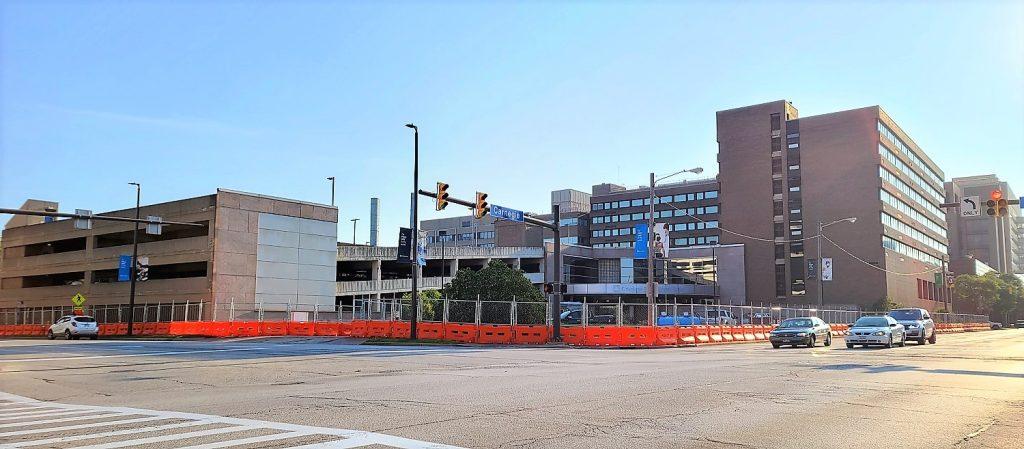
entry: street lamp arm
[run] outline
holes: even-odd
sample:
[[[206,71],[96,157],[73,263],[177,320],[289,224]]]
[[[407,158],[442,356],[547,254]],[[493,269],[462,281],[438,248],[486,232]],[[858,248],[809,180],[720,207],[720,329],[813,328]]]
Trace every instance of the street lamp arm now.
[[[659,182],[663,180],[679,174],[690,172],[690,173],[699,174],[703,172],[703,167],[695,167],[695,168],[678,171],[661,177],[656,179],[655,183]]]
[[[857,219],[857,217],[847,217],[849,218],[845,218],[837,220],[821,225],[821,228],[827,227],[841,222],[846,222],[855,223]]]

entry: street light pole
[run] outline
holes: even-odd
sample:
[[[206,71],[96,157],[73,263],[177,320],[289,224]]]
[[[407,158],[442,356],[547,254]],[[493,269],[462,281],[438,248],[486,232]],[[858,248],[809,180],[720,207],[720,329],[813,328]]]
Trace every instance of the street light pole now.
[[[138,264],[137,260],[138,256],[138,241],[139,223],[136,221],[134,225],[133,240],[133,248],[131,269],[130,288],[129,307],[127,327],[127,336],[133,335],[134,310],[136,290],[136,282]],[[140,214],[141,184],[134,182],[128,184],[136,186],[136,198],[135,219],[139,220]]]
[[[656,179],[655,174],[652,172],[649,179],[649,216],[647,222],[648,227],[647,236],[647,286],[648,316],[649,326],[656,326],[656,308],[657,286],[655,278],[654,255],[654,243],[655,197],[655,187],[657,182],[679,174],[688,172],[690,173],[699,174],[703,172],[702,166],[690,169],[682,170]],[[667,246],[667,242],[663,242],[663,247]]]
[[[418,127],[411,123],[404,125],[414,130],[414,168],[413,179],[414,187],[412,191],[412,232],[410,257],[411,261],[411,273],[412,277],[411,284],[411,302],[410,339],[415,340],[417,338],[418,304],[418,242],[418,194],[419,190],[418,185]]]
[[[354,246],[356,243],[356,230],[357,222],[361,219],[357,218],[352,218],[354,219],[349,220],[353,222],[353,239],[352,241]]]
[[[334,206],[335,204],[335,178],[333,175],[332,177],[328,177],[327,180],[331,181],[331,205]]]
[[[823,225],[819,219],[818,224],[817,245],[817,255],[818,265],[816,269],[818,272],[816,273],[818,281],[818,308],[819,310],[823,309],[824,302],[823,291],[824,280],[822,276],[823,272],[822,251],[823,229],[826,227],[842,222],[856,223],[857,217],[849,217],[844,219],[836,220]]]

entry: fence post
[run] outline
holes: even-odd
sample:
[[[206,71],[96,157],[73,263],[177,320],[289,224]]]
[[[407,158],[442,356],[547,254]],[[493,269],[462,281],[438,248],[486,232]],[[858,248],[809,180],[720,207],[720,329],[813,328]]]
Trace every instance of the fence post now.
[[[481,323],[482,313],[482,305],[479,293],[477,296],[475,307],[475,323],[478,327]]]
[[[516,298],[514,294],[510,307],[510,325],[514,326],[516,323],[516,318],[515,314],[516,310]]]
[[[229,320],[230,322],[234,322],[234,318],[235,310],[233,296],[230,301],[229,310]]]
[[[445,297],[444,299],[443,297],[443,312],[442,323],[446,324],[448,323],[449,313],[449,298]]]
[[[623,306],[622,302],[621,297],[618,297],[618,300],[616,308],[616,325],[618,326],[622,326],[623,310]]]

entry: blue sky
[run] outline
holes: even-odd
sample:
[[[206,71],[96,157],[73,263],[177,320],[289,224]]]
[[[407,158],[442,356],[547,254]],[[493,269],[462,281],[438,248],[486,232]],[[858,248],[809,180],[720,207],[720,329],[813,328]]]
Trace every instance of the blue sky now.
[[[718,110],[779,99],[791,100],[804,116],[877,104],[882,106],[950,176],[996,173],[1024,195],[1024,5],[1011,2],[655,2],[231,2],[72,2],[6,1],[0,7],[0,206],[17,208],[27,197],[60,201],[62,210],[85,208],[101,211],[131,207],[135,196],[127,181],[142,182],[144,204],[208,194],[221,187],[326,203],[330,201],[328,176],[338,176],[339,239],[352,241],[350,218],[361,218],[357,242],[367,241],[369,197],[382,198],[382,240],[394,243],[398,226],[407,225],[413,136],[403,125],[411,120],[421,127],[421,188],[431,188],[437,179],[449,182],[454,196],[470,198],[475,190],[488,191],[492,203],[534,211],[547,211],[551,189],[574,188],[586,191],[599,182],[642,185],[650,171],[663,173],[699,165],[716,174],[714,113]],[[462,214],[455,206],[440,215],[427,203],[420,206],[423,219]]]

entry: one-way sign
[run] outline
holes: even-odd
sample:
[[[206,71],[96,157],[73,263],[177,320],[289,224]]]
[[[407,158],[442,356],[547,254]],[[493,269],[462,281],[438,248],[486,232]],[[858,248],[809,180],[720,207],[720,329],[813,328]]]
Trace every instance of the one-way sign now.
[[[971,217],[980,216],[980,208],[979,204],[980,200],[980,196],[969,196],[961,199],[960,204],[960,212],[962,217]]]

